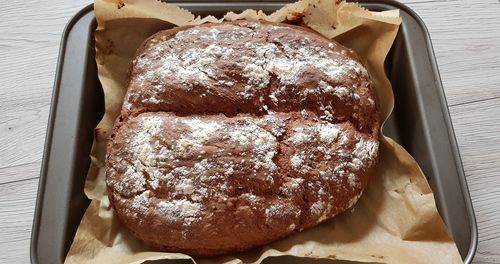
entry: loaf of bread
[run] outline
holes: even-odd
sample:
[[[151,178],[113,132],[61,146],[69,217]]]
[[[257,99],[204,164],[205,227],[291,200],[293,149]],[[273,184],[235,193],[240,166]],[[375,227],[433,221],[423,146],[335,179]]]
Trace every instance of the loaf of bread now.
[[[321,223],[350,208],[357,202],[377,164],[379,137],[378,104],[373,84],[362,62],[352,50],[305,28],[277,23],[236,21],[190,27],[180,27],[159,32],[146,40],[138,50],[131,68],[128,89],[121,112],[109,141],[106,160],[106,178],[110,200],[118,217],[134,236],[156,249],[202,256],[220,255],[259,246]]]

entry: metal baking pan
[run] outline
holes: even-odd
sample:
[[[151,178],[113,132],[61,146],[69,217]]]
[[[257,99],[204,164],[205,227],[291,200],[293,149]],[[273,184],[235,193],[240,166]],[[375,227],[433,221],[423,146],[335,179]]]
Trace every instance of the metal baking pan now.
[[[104,111],[103,92],[97,76],[94,45],[94,32],[96,25],[93,6],[89,5],[74,16],[67,26],[63,34],[58,63],[44,153],[31,240],[31,263],[63,263],[82,216],[89,202],[82,190],[90,161],[89,155],[93,138],[93,132]],[[429,180],[430,185],[435,195],[438,208],[454,239],[465,263],[471,262],[477,247],[477,226],[441,82],[428,32],[421,19],[410,8],[391,0],[361,1],[364,6],[372,10],[400,9],[403,20],[399,33],[386,61],[386,70],[394,89],[395,103],[394,112],[383,131],[398,142],[416,159]],[[236,11],[252,8],[271,12],[283,6],[287,1],[204,1],[172,2],[201,15],[221,15],[229,10]]]

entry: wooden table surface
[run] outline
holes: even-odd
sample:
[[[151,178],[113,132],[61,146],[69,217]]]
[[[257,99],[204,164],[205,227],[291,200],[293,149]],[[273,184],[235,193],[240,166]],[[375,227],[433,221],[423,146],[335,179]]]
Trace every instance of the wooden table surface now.
[[[0,10],[0,224],[0,263],[28,263],[30,238],[39,174],[60,40],[64,26],[77,11],[88,4],[90,0],[30,0],[26,1],[13,0],[3,1]],[[458,0],[404,0],[425,22],[430,32],[459,146],[479,228],[479,244],[474,263],[500,263],[500,138],[500,5],[498,0],[478,0],[474,1]]]

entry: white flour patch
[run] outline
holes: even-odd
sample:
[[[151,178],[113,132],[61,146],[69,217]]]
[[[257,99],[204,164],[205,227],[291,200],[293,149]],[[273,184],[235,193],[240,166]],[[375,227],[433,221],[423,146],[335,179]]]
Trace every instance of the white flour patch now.
[[[190,179],[182,179],[179,184],[178,183],[175,187],[176,192],[189,195],[193,193],[194,191],[193,181]]]
[[[134,197],[134,198],[132,202],[132,207],[137,209],[140,211],[146,211],[149,206],[150,202],[150,191],[148,190],[146,191],[145,191],[139,195]]]
[[[185,225],[189,225],[200,220],[199,216],[201,211],[202,205],[198,203],[194,203],[184,199],[183,200],[163,201],[159,202],[156,207],[156,211],[170,219],[172,221],[181,221]]]

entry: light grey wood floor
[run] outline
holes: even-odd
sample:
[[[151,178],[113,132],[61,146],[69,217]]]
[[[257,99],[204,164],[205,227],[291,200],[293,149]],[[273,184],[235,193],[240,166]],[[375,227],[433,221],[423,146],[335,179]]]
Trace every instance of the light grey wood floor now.
[[[56,0],[2,1],[0,9],[0,226],[0,263],[28,263],[30,235],[49,108],[58,52],[62,30],[70,17],[87,4],[90,0],[74,0],[70,1]],[[474,263],[500,263],[500,171],[500,5],[498,0],[478,0],[474,1],[458,0],[437,1],[431,0],[404,0],[425,22],[430,32],[451,114],[479,226],[479,245]]]

